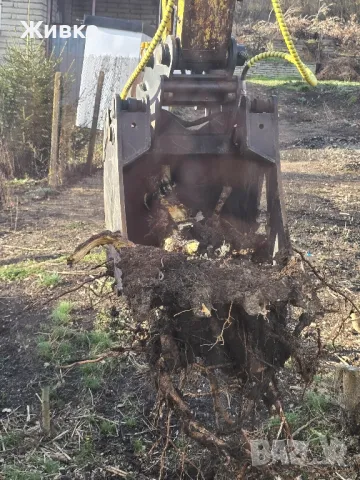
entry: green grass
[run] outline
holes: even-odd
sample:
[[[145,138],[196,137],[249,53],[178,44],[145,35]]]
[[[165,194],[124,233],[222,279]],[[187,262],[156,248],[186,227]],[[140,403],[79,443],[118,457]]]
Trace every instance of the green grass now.
[[[43,265],[33,261],[26,261],[15,264],[0,266],[0,281],[10,281],[23,280],[35,275],[41,274],[43,270]]]
[[[60,257],[46,261],[39,262],[32,260],[28,260],[14,264],[0,266],[0,281],[4,281],[9,282],[13,281],[24,280],[33,276],[39,276],[40,280],[39,279],[40,285],[44,281],[44,286],[58,284],[59,279],[61,282],[61,277],[55,272],[51,274],[44,272],[47,262],[51,261],[52,264],[57,263],[61,264],[66,262],[66,256],[60,256]]]
[[[90,332],[89,332],[88,336],[93,354],[99,354],[107,350],[111,347],[113,343],[110,337],[109,333],[101,331],[92,331]]]
[[[2,472],[4,480],[42,480],[43,478],[42,473],[40,472],[33,472],[27,471],[26,466],[21,467],[11,466],[5,466]]]
[[[86,436],[84,440],[81,444],[80,449],[78,453],[75,458],[76,462],[76,464],[81,465],[87,464],[93,460],[96,454],[96,451],[93,440],[91,436]]]
[[[88,254],[83,258],[82,262],[90,263],[94,263],[99,264],[106,262],[106,252],[103,248],[101,251],[97,252],[92,252]]]
[[[117,429],[115,424],[114,423],[107,420],[102,420],[99,426],[100,433],[105,436],[113,436],[117,434]]]
[[[18,186],[30,183],[34,183],[36,181],[26,176],[23,178],[16,178],[11,180],[10,179],[8,183],[13,186]]]
[[[124,421],[125,426],[129,428],[134,428],[136,427],[138,422],[136,418],[131,416],[129,417],[125,417],[123,421]]]
[[[102,388],[103,382],[102,378],[98,376],[92,375],[85,375],[82,380],[83,380],[84,387],[89,389],[92,391],[98,391]]]
[[[19,465],[5,465],[1,473],[2,473],[4,480],[42,480],[45,478],[53,478],[59,473],[60,465],[59,463],[50,459],[45,459],[42,457],[34,457],[26,459],[26,463]]]
[[[38,354],[43,360],[50,361],[53,359],[53,350],[52,345],[50,341],[44,340],[41,338],[37,344],[37,350]]]
[[[283,87],[290,90],[303,91],[312,90],[317,88],[323,90],[325,89],[330,90],[347,90],[360,87],[360,82],[332,81],[319,81],[318,87],[310,87],[307,83],[303,81],[298,77],[283,77],[271,78],[260,76],[254,76],[248,78],[248,83],[260,84],[269,87]]]
[[[142,439],[134,439],[133,438],[132,443],[134,450],[135,453],[138,454],[143,452],[145,448],[141,440]]]
[[[71,302],[67,301],[61,301],[54,309],[51,314],[51,318],[55,324],[69,324],[71,321],[71,314],[75,305]]]
[[[24,437],[24,436],[21,432],[13,431],[15,432],[10,432],[4,435],[1,435],[0,438],[1,441],[6,448],[6,449],[10,449],[15,448],[21,445],[23,441]]]
[[[62,283],[62,277],[56,272],[52,273],[44,273],[40,275],[39,283],[43,286],[49,288],[53,288],[57,286]]]
[[[104,364],[98,363],[91,364],[86,364],[81,366],[82,380],[84,386],[89,389],[93,391],[97,391],[101,389],[103,385],[104,372],[105,368]]]
[[[303,417],[302,411],[298,410],[300,411],[286,412],[285,411],[285,416],[288,423],[292,431],[297,429],[298,428],[302,425]],[[268,422],[267,425],[266,430],[274,432],[276,431],[277,432],[280,427],[281,423],[281,421],[280,417],[276,416],[277,417],[271,417]]]
[[[304,400],[305,405],[309,410],[315,416],[324,414],[330,410],[332,406],[332,401],[328,396],[318,393],[314,391],[310,391],[306,393]]]

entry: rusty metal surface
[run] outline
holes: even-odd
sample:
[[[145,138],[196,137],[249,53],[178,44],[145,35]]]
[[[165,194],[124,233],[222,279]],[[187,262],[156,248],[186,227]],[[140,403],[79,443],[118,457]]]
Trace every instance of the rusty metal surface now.
[[[129,163],[123,153],[128,151],[129,135],[128,125],[130,121],[145,125],[148,120],[146,111],[132,112],[124,110],[117,113],[117,147],[111,151],[112,160],[106,159],[105,165],[106,191],[112,192],[113,202],[106,201],[107,221],[107,228],[120,230],[127,233],[128,238],[136,243],[158,246],[158,238],[151,233],[150,221],[155,214],[145,200],[160,189],[162,166],[169,166],[172,179],[176,185],[177,197],[194,214],[201,210],[205,216],[212,214],[224,186],[232,187],[232,191],[223,208],[222,214],[245,233],[254,231],[257,227],[258,208],[264,182],[266,181],[269,223],[269,243],[273,252],[275,245],[285,246],[289,245],[283,201],[279,168],[277,120],[277,105],[274,99],[264,103],[271,113],[251,113],[253,102],[247,97],[243,97],[239,107],[231,104],[226,111],[204,118],[204,123],[183,121],[175,115],[165,110],[159,111],[150,149]]]
[[[238,84],[236,78],[228,80],[229,79],[219,80],[210,80],[204,81],[200,79],[193,79],[192,76],[185,76],[190,77],[183,81],[177,79],[175,80],[168,80],[164,82],[164,92],[185,93],[190,94],[196,92],[200,90],[210,93],[214,92],[219,93],[236,93]]]
[[[177,35],[180,39],[181,43],[183,60],[190,64],[197,65],[211,63],[218,68],[225,68],[227,60],[227,55],[230,44],[235,4],[235,0],[179,0],[178,12]]]

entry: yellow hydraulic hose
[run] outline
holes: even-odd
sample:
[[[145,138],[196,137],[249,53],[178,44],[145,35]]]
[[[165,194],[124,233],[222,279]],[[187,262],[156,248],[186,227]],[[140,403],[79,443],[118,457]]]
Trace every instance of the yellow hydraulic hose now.
[[[157,31],[150,44],[136,68],[126,83],[120,95],[121,99],[124,100],[126,99],[130,89],[136,79],[145,67],[150,59],[156,47],[160,41],[163,33],[166,28],[173,9],[175,0],[168,0],[167,5],[165,10],[161,21]]]
[[[280,4],[279,0],[272,0],[272,3],[279,26],[285,42],[290,54],[292,61],[296,66],[299,72],[304,79],[312,86],[317,86],[317,79],[310,69],[302,62],[294,44],[287,26],[285,20]]]
[[[282,52],[266,52],[253,57],[247,64],[243,72],[243,78],[245,78],[247,72],[256,62],[270,58],[281,58],[295,65],[303,78],[306,81],[312,86],[317,86],[317,81],[316,77],[312,72],[302,61],[293,42],[282,11],[279,0],[272,0],[272,3],[280,29],[289,52],[289,55]],[[141,59],[138,65],[126,83],[120,95],[121,99],[125,100],[133,83],[145,67],[150,59],[156,47],[161,40],[163,34],[166,29],[174,7],[175,0],[168,0],[164,11],[163,16],[157,31]]]
[[[243,71],[242,78],[245,79],[248,70],[256,63],[262,60],[270,58],[281,58],[295,65],[303,78],[310,86],[316,86],[318,82],[316,77],[310,69],[302,62],[294,44],[284,18],[282,10],[280,6],[279,0],[272,0],[272,3],[280,29],[289,52],[289,54],[274,51],[266,52],[257,55],[248,61]]]
[[[269,58],[280,58],[285,60],[291,63],[294,63],[294,61],[290,54],[287,54],[283,52],[273,51],[268,51],[270,52],[265,52],[257,55],[253,57],[247,62],[247,66],[248,68],[252,67],[258,62],[262,60],[265,60]]]

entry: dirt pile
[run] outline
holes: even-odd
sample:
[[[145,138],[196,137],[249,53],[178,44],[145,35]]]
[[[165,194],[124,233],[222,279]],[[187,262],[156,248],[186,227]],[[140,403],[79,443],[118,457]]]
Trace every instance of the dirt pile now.
[[[350,57],[341,57],[332,60],[327,63],[325,67],[318,76],[318,80],[327,80],[350,81],[360,81],[360,63],[357,59]]]
[[[127,299],[132,318],[136,319],[136,341],[125,348],[141,348],[146,354],[160,401],[176,413],[185,431],[190,437],[211,450],[219,451],[235,460],[239,459],[238,437],[248,420],[250,412],[262,401],[268,408],[277,404],[279,395],[276,386],[276,374],[290,356],[294,359],[303,378],[308,381],[315,372],[319,350],[317,342],[304,346],[300,333],[321,312],[321,305],[313,291],[313,282],[304,272],[299,262],[293,259],[284,266],[267,263],[257,263],[248,258],[235,257],[230,253],[212,258],[165,251],[152,246],[127,245],[118,234],[104,232],[81,245],[70,259],[76,262],[94,245],[107,244],[113,239],[111,257],[108,273],[116,278],[117,288]],[[203,399],[197,399],[198,384],[206,385],[213,404],[209,406],[206,418],[200,420],[191,412],[204,409]],[[225,407],[225,400],[231,391],[234,399],[233,408]]]

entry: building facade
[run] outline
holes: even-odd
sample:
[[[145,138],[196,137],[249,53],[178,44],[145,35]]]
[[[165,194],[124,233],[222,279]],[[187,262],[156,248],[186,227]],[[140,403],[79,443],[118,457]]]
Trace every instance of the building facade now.
[[[20,21],[34,21],[35,23],[42,21],[44,25],[81,25],[85,15],[93,15],[116,18],[131,19],[135,19],[142,20],[156,26],[158,19],[158,14],[159,0],[0,0],[0,62],[6,50],[7,45],[22,41],[20,37],[24,31],[24,27]]]

